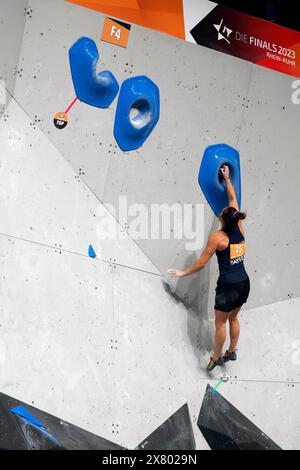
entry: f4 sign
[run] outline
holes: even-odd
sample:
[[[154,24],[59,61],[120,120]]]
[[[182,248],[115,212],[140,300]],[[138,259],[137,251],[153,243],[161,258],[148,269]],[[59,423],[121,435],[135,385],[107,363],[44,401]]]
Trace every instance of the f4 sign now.
[[[120,27],[118,30],[117,28],[114,24],[111,28],[111,36],[116,36],[116,37],[119,41],[121,37],[121,31]]]
[[[131,25],[121,22],[117,20],[113,20],[109,18],[105,18],[104,24],[102,32],[101,40],[107,42],[126,48],[128,43],[129,36]]]

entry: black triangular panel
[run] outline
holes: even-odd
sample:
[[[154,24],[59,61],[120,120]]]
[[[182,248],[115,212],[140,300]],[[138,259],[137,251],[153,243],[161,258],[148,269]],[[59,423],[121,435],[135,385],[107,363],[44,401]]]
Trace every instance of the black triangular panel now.
[[[195,441],[187,403],[185,404],[175,413],[160,426],[140,444],[137,448],[139,450],[145,449],[150,450],[195,450]]]
[[[221,395],[213,390],[208,384],[206,390],[203,400],[197,424],[209,445],[212,450],[280,450],[280,447],[275,443],[237,409]]]
[[[63,450],[64,448],[60,443],[54,442],[43,433],[39,430],[27,423],[17,417],[13,416],[13,420],[16,419],[23,434],[23,439],[26,446],[27,450]],[[1,437],[0,442],[1,449],[3,449],[2,445],[3,445]],[[8,446],[10,445],[10,441],[6,441]],[[2,417],[0,417],[0,420],[2,424]],[[1,433],[2,429],[1,427],[0,431]],[[2,410],[2,406],[0,409]]]
[[[30,450],[34,449],[43,450],[63,449],[72,450],[124,450],[124,448],[103,438],[91,433],[31,406],[17,400],[0,392],[0,450]],[[36,418],[47,427],[46,433],[41,431],[12,413],[11,410],[19,406],[23,406]],[[54,436],[54,441],[50,438]]]

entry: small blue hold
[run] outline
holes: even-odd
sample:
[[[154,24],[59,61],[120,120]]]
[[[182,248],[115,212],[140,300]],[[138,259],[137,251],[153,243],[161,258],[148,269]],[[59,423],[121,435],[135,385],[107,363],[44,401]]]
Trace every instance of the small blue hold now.
[[[11,409],[11,412],[24,419],[24,420],[37,427],[47,429],[47,427],[45,426],[34,416],[24,407],[20,405]]]
[[[107,70],[97,73],[96,69],[99,58],[98,48],[93,40],[87,37],[81,37],[75,42],[69,50],[69,58],[72,78],[76,95],[81,102],[100,108],[107,108],[113,102],[119,91],[119,86],[117,81],[113,74]]]
[[[91,244],[90,243],[88,251],[89,257],[94,258],[96,258],[96,254]]]
[[[23,406],[21,405],[11,409],[10,411],[21,419],[26,424],[31,426],[36,429],[53,442],[60,447],[62,447],[61,443],[55,436],[48,432],[48,427],[43,424],[33,415]]]

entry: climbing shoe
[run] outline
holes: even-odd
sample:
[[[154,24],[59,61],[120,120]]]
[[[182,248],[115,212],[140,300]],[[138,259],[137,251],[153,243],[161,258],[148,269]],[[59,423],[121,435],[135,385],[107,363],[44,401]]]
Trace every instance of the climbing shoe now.
[[[231,352],[227,350],[223,356],[223,359],[224,363],[231,361],[233,361],[237,360],[237,356],[235,351]]]
[[[206,370],[209,372],[211,372],[215,367],[219,366],[223,366],[224,362],[224,360],[221,356],[217,361],[214,361],[213,358],[211,358]]]

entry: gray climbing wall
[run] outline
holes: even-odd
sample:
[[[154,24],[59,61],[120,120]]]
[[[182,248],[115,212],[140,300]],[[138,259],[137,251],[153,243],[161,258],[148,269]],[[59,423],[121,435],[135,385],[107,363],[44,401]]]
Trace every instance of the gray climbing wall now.
[[[249,214],[248,244],[253,256],[248,256],[247,267],[252,278],[255,274],[255,290],[249,301],[250,308],[288,298],[288,294],[299,295],[299,279],[290,267],[294,260],[296,237],[284,235],[283,231],[289,221],[297,228],[298,221],[294,222],[293,208],[300,165],[295,153],[298,142],[294,132],[294,123],[298,116],[298,109],[291,101],[291,77],[254,66],[249,63],[136,26],[132,29],[127,50],[99,41],[103,19],[101,14],[58,1],[56,9],[47,1],[37,2],[31,1],[33,13],[27,20],[20,62],[26,64],[16,86],[15,96],[52,142],[86,184],[104,204],[112,204],[118,208],[119,195],[126,195],[129,204],[140,203],[149,208],[152,203],[205,203],[197,182],[197,175],[203,152],[209,144],[225,142],[239,149],[241,154],[243,185],[243,206]],[[61,134],[53,127],[52,118],[57,111],[64,110],[73,99],[74,93],[69,71],[68,50],[75,40],[82,35],[89,35],[100,47],[100,68],[109,69],[116,75],[120,84],[127,77],[145,73],[159,85],[162,99],[161,123],[142,148],[125,154],[117,147],[112,133],[117,99],[108,110],[100,110],[79,104],[70,112],[71,124]],[[192,260],[198,253],[185,251],[186,240],[136,240],[140,248],[162,273],[175,263],[179,268]],[[212,213],[206,205],[204,231],[206,238],[212,226]],[[268,243],[267,254],[265,244],[260,242],[262,230],[269,231],[272,223],[272,243]],[[277,189],[284,169],[289,190]],[[284,276],[278,275],[278,255],[284,258]],[[188,283],[185,290],[191,298],[195,297],[193,283]],[[213,286],[217,268],[213,267]],[[33,41],[38,43],[40,47],[32,47]],[[278,210],[281,204],[286,210]]]
[[[204,238],[216,224],[196,181],[203,150],[210,144],[225,142],[239,149],[242,163],[243,207],[249,213],[246,225],[248,246],[247,268],[251,277],[252,291],[249,303],[241,316],[243,330],[238,363],[227,366],[230,381],[222,386],[222,394],[282,448],[296,448],[300,435],[297,416],[300,375],[299,311],[299,252],[295,247],[300,221],[295,217],[299,163],[296,153],[300,138],[295,130],[299,121],[299,108],[291,103],[291,77],[263,69],[246,62],[133,25],[127,50],[99,41],[104,17],[98,13],[57,0],[30,0],[18,68],[13,96],[0,127],[0,167],[1,306],[0,362],[2,382],[1,391],[125,447],[134,448],[187,402],[189,407],[197,448],[208,448],[196,424],[207,382],[217,383],[219,371],[208,377],[205,370],[213,342],[213,296],[217,272],[215,261],[199,275],[177,282],[164,278],[167,267],[183,267],[195,259],[199,252],[186,250],[186,240],[135,240],[130,226],[122,228],[123,237],[117,240],[98,240],[97,233],[119,228],[118,219],[112,214],[111,205],[118,205],[119,195],[127,196],[129,204],[177,203],[204,204]],[[70,123],[60,132],[53,125],[54,113],[65,110],[74,97],[68,62],[68,48],[83,34],[96,40],[100,54],[99,68],[111,69],[121,85],[124,78],[144,73],[158,84],[161,94],[161,118],[158,126],[142,148],[125,154],[119,150],[112,136],[116,101],[105,111],[77,103],[69,113]],[[99,257],[92,261],[86,254],[91,242]]]
[[[22,65],[19,70],[19,58],[23,35],[26,17],[30,15],[30,9],[27,12],[28,0],[0,0],[0,51],[1,55],[0,68],[0,116],[2,115],[10,101],[11,97],[7,90],[13,93],[14,91],[15,80],[16,76],[22,77]]]

